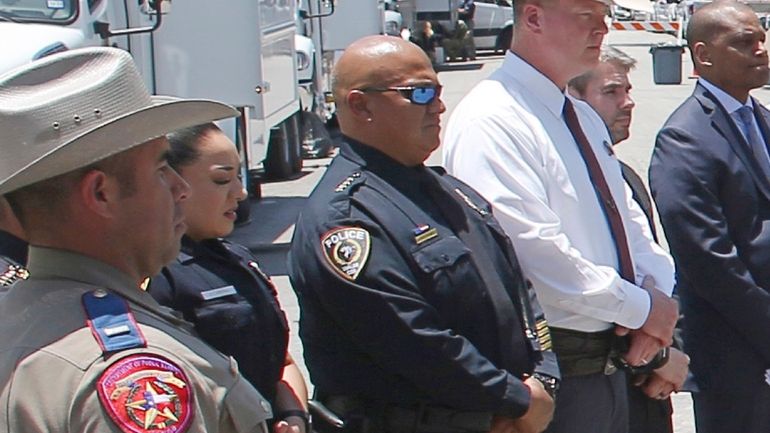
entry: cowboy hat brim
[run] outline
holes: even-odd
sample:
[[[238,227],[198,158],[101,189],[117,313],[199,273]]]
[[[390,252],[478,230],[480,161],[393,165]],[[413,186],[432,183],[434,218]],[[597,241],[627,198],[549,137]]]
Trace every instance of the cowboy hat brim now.
[[[177,99],[164,96],[153,96],[153,104],[112,119],[59,144],[48,152],[39,156],[4,179],[0,179],[0,194],[4,194],[35,183],[77,170],[177,130],[214,121],[237,116],[238,112],[233,107],[219,102],[206,100]],[[56,134],[56,130],[50,129],[39,134]],[[35,152],[34,145],[23,146],[31,152]],[[43,142],[47,137],[39,137]]]

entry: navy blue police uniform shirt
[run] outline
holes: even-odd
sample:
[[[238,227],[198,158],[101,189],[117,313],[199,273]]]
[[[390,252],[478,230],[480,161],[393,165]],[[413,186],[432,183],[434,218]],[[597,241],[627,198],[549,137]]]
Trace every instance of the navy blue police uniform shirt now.
[[[27,242],[6,231],[0,230],[0,294],[7,289],[5,289],[19,279],[26,278],[28,273],[25,267],[27,262],[28,246]]]
[[[220,239],[212,239],[196,242],[183,236],[181,251],[176,260],[163,269],[159,275],[152,278],[148,291],[160,304],[170,307],[182,313],[185,319],[193,323],[196,331],[202,339],[223,353],[234,357],[237,361],[242,374],[264,397],[274,404],[277,383],[282,377],[289,337],[288,322],[277,300],[277,292],[267,276],[260,269],[255,258],[245,247]]]
[[[289,270],[301,309],[300,330],[306,362],[318,396],[346,395],[403,405],[415,403],[435,404],[466,411],[487,411],[517,418],[529,408],[529,390],[520,379],[534,370],[558,378],[559,374],[543,314],[531,288],[527,288],[508,238],[491,214],[490,205],[458,179],[423,166],[407,168],[374,149],[346,138],[337,156],[310,197],[298,221],[290,253]],[[475,265],[471,262],[469,249],[454,233],[440,208],[425,188],[444,188],[448,203],[458,214],[466,214],[469,227],[485,245],[493,267],[505,284],[506,302],[496,307]],[[500,341],[495,308],[502,308],[515,317],[511,341]],[[500,346],[507,346],[514,354],[505,357]],[[425,182],[440,177],[441,183]]]

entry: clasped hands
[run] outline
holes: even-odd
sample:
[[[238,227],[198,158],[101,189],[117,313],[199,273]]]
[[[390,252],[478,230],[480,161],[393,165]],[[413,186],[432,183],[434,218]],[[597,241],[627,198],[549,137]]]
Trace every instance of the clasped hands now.
[[[629,335],[630,341],[630,347],[623,359],[631,366],[643,366],[651,362],[662,348],[671,346],[673,342],[673,333],[678,317],[678,305],[676,301],[655,288],[655,280],[650,276],[645,276],[641,287],[649,292],[651,301],[650,311],[647,319],[640,329],[633,330],[620,326],[616,326],[616,335]],[[689,363],[689,356],[674,348],[670,348],[669,360],[665,364],[648,375],[641,375],[635,379],[635,385],[641,386],[646,395],[652,398],[663,399],[668,397],[671,392],[680,390],[687,375]]]

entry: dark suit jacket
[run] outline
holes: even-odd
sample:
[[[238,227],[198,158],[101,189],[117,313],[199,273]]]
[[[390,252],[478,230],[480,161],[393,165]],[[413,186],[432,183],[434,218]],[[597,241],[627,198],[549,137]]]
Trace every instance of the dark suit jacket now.
[[[629,186],[632,192],[632,198],[641,208],[647,218],[654,239],[657,243],[658,241],[652,205],[653,206],[649,193],[646,188],[641,177],[629,165],[622,161],[619,161],[621,168],[623,178]]]
[[[699,84],[693,94],[670,117],[658,135],[650,169],[650,184],[677,269],[677,288],[685,318],[685,351],[692,356],[691,369],[701,390],[755,389],[764,385],[764,372],[770,365],[770,227],[770,173],[764,172],[741,134],[714,96]],[[756,117],[764,136],[769,137],[770,112],[754,99]]]

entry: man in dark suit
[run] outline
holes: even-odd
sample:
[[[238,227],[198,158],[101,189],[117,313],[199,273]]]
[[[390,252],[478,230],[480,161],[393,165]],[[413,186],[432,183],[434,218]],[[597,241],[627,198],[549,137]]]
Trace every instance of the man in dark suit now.
[[[693,94],[674,112],[658,135],[650,169],[651,188],[677,268],[678,288],[685,317],[685,350],[692,358],[691,370],[700,389],[693,397],[698,433],[770,432],[770,388],[767,370],[770,365],[770,159],[766,146],[770,137],[770,112],[748,93],[768,82],[768,55],[764,46],[765,34],[754,12],[742,3],[722,1],[709,4],[694,14],[688,26],[689,48],[700,79]]]

